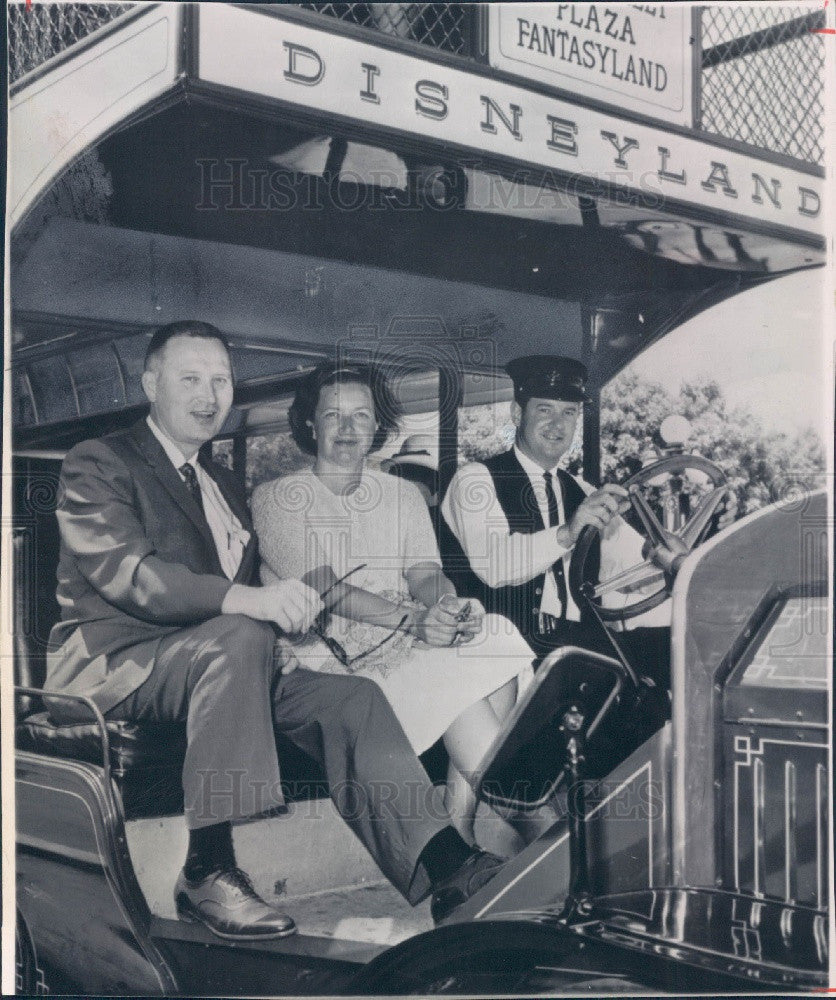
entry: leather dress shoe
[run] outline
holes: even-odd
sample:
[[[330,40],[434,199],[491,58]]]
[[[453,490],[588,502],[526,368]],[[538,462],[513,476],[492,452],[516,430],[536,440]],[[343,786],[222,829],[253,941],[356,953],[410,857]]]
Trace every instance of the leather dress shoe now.
[[[506,862],[503,858],[482,850],[475,850],[452,876],[435,886],[431,904],[431,914],[435,923],[441,922],[498,874]]]
[[[286,937],[296,932],[296,925],[290,917],[275,910],[257,894],[248,877],[240,868],[234,867],[214,872],[203,879],[191,882],[182,870],[176,883],[174,895],[177,913],[180,919],[190,922],[201,922],[214,934],[224,939],[248,941]]]

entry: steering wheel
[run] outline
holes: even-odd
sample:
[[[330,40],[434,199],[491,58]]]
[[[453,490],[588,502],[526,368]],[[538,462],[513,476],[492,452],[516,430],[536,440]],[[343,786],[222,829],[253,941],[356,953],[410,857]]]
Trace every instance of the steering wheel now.
[[[622,621],[633,618],[656,607],[670,596],[676,575],[683,561],[703,539],[720,504],[726,494],[726,477],[717,465],[699,456],[687,454],[679,454],[666,457],[641,470],[624,484],[629,496],[629,506],[622,513],[632,510],[645,541],[641,561],[607,579],[593,580],[590,556],[592,545],[598,535],[598,528],[585,526],[578,538],[570,565],[569,584],[576,601],[582,596],[592,605],[603,622]],[[675,483],[689,469],[701,473],[711,482],[713,488],[702,500],[696,510],[680,524],[679,505],[682,483]],[[645,496],[645,489],[658,485],[659,478],[668,485],[677,486],[672,495],[677,508],[672,519],[675,523],[674,529],[663,527]],[[605,607],[603,601],[606,596],[615,592],[645,591],[658,583],[657,588],[648,595],[622,608]]]

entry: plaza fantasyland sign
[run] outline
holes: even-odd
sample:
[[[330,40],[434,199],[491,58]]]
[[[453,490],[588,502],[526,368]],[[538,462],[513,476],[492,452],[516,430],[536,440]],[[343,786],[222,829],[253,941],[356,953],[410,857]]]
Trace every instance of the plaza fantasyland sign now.
[[[540,3],[536,4],[489,3],[489,61],[492,66],[532,80],[678,124],[690,126],[694,47],[691,41],[691,9],[689,5],[657,4]]]

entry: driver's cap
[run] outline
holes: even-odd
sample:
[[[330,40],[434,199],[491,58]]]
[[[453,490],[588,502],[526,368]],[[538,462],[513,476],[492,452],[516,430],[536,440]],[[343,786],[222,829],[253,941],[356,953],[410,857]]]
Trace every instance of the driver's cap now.
[[[588,375],[586,367],[579,361],[565,356],[533,355],[513,359],[506,364],[505,369],[513,382],[515,400],[521,404],[531,397],[578,402],[582,402],[588,399],[585,388]]]

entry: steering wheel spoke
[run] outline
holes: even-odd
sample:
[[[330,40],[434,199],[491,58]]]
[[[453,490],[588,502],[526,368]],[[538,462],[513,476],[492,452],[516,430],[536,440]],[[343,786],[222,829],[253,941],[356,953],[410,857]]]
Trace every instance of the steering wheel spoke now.
[[[664,572],[651,562],[643,561],[591,587],[589,593],[594,599],[599,599],[608,594],[618,591],[624,593],[631,593],[658,582],[664,581]]]
[[[697,510],[680,530],[678,534],[689,550],[692,550],[701,538],[726,494],[726,489],[722,487],[717,487],[703,500]]]
[[[637,485],[627,489],[633,506],[641,522],[645,533],[654,548],[667,543],[666,533],[660,524],[649,504]]]

